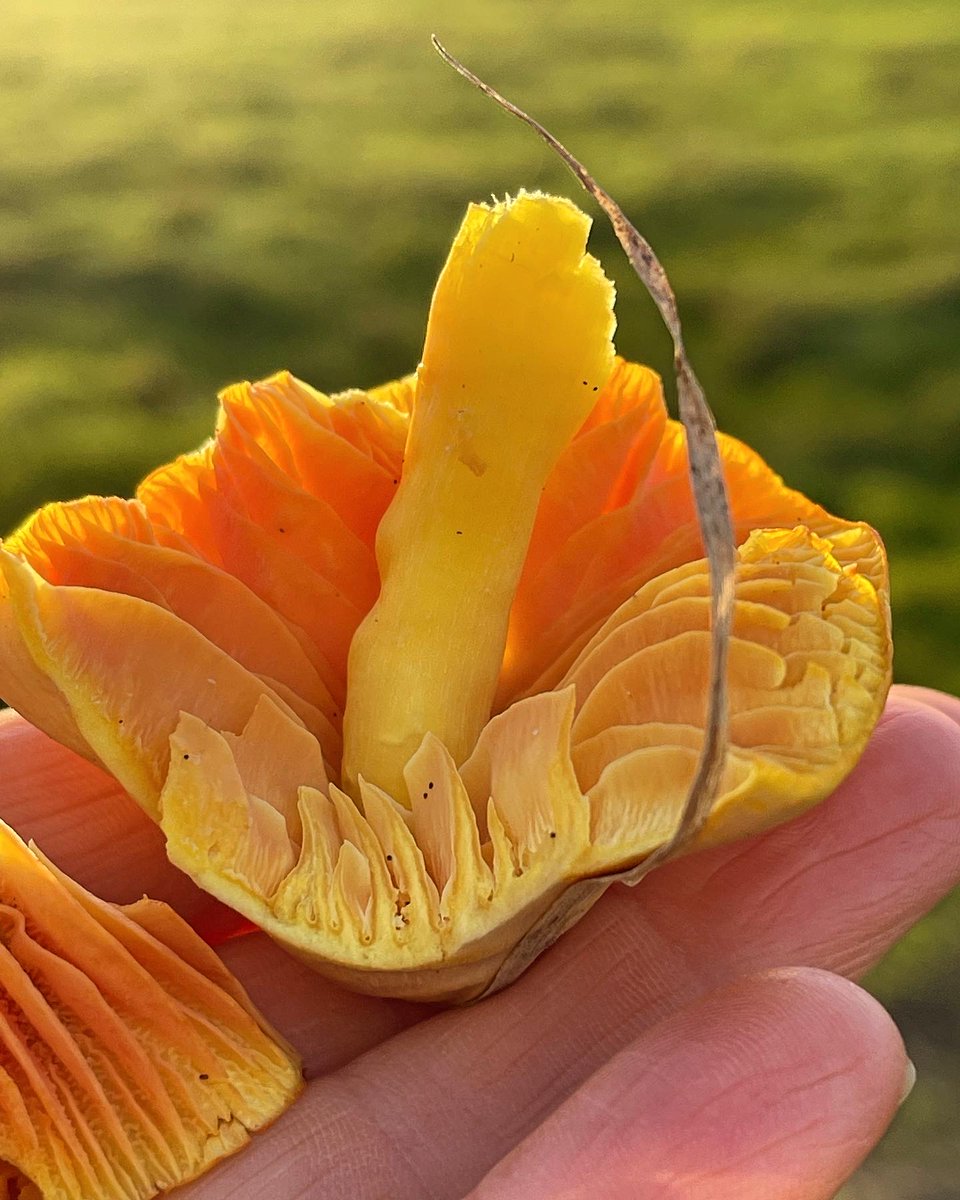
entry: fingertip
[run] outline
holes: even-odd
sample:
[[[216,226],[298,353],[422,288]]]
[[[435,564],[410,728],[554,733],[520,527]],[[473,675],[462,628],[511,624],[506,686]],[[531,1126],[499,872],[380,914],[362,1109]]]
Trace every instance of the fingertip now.
[[[898,684],[891,689],[890,695],[892,700],[908,700],[925,706],[941,713],[955,723],[960,726],[960,698],[944,692],[916,685]]]
[[[817,969],[778,969],[736,981],[653,1026],[591,1078],[484,1180],[472,1200],[533,1200],[538,1197],[602,1195],[612,1200],[640,1195],[657,1200],[683,1195],[688,1200],[805,1200],[832,1196],[886,1129],[900,1101],[908,1065],[902,1042],[892,1021],[875,1000],[849,982]]]
[[[759,1111],[788,1097],[792,1125],[815,1145],[821,1135],[832,1140],[844,1131],[867,1148],[881,1135],[900,1104],[909,1062],[899,1030],[882,1005],[869,993],[850,980],[816,967],[784,967],[767,970],[732,981],[653,1027],[637,1044],[642,1055],[654,1050],[675,1068],[700,1077],[699,1099],[711,1088],[723,1101],[723,1112],[739,1102],[747,1109]],[[801,1130],[803,1113],[819,1114],[820,1130]],[[661,1074],[667,1092],[670,1076]]]
[[[944,709],[950,707],[931,703],[915,694],[927,689],[898,689],[892,691],[883,715],[856,771],[844,781],[831,800],[832,804],[842,804],[848,795],[854,795],[861,801],[873,795],[884,805],[894,805],[899,813],[921,815],[955,823],[960,822],[960,700],[956,718]],[[951,697],[941,696],[942,701],[952,701]]]
[[[772,1028],[779,1018],[783,1041],[809,1045],[810,1051],[825,1047],[840,1058],[852,1053],[850,1080],[862,1083],[874,1072],[891,1080],[884,1102],[891,1113],[899,1102],[908,1060],[901,1035],[894,1021],[879,1001],[866,990],[847,978],[817,967],[796,966],[772,968],[734,981],[699,1002],[716,1005],[723,1021],[727,1019],[727,1004],[742,1006]],[[777,1047],[780,1039],[774,1029],[772,1044]]]

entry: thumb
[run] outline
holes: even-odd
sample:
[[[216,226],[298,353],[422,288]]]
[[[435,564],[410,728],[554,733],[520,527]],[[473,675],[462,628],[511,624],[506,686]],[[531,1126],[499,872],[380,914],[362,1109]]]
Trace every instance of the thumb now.
[[[487,1176],[470,1200],[577,1200],[601,1196],[609,1200],[769,1200],[830,1200],[882,1135],[902,1099],[912,1070],[893,1022],[872,998],[849,982],[823,971],[801,969],[775,971],[735,982],[653,1026],[593,1076]]]

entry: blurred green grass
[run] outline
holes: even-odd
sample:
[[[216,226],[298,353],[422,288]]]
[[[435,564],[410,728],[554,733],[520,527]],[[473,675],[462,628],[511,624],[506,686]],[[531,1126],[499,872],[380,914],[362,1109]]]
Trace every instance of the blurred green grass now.
[[[533,2],[478,0],[452,5],[277,1],[268,6],[224,0],[5,0],[0,31],[0,528],[9,529],[41,501],[95,492],[127,494],[149,467],[201,441],[211,426],[218,386],[286,366],[325,390],[378,383],[415,365],[432,283],[466,201],[529,186],[578,195],[560,166],[531,138],[435,61],[426,38],[434,27],[452,50],[547,122],[593,169],[648,235],[668,266],[686,319],[689,346],[722,426],[756,446],[788,480],[836,511],[872,522],[884,533],[892,559],[898,679],[960,691],[960,337],[960,246],[956,218],[960,179],[960,35],[954,0],[807,0],[789,7],[723,0]],[[889,960],[872,981],[904,1026],[922,1074],[916,1097],[847,1195],[853,1200],[953,1198],[960,1167],[954,1116],[959,1107],[957,901],[951,901]],[[619,282],[620,350],[670,373],[668,341],[607,231],[598,225],[593,248]]]

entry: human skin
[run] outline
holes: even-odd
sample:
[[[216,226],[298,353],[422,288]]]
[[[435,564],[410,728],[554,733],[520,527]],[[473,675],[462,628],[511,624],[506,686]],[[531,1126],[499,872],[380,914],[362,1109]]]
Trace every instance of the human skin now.
[[[390,1197],[394,1200],[570,1200],[581,1197],[704,1200],[829,1200],[881,1136],[901,1100],[910,1073],[900,1036],[880,1005],[852,983],[960,878],[960,700],[924,689],[896,686],[862,761],[832,797],[805,816],[758,837],[667,865],[632,890],[616,887],[512,988],[472,1008],[443,1011],[346,993],[300,965],[257,933],[226,942],[220,952],[267,1016],[302,1052],[309,1082],[302,1099],[244,1152],[175,1194],[188,1200],[267,1195],[275,1200]],[[109,778],[7,712],[0,715],[0,816],[87,887],[112,900],[129,901],[146,893],[168,901],[208,934],[227,922],[224,911],[166,863],[158,830]]]

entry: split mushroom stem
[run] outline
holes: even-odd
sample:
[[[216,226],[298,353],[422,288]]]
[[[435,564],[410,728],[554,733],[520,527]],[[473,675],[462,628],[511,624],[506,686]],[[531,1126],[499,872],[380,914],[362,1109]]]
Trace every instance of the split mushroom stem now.
[[[438,282],[432,302],[401,482],[378,531],[376,550],[382,586],[379,598],[355,635],[350,649],[344,733],[343,785],[356,797],[360,775],[407,804],[403,768],[428,732],[440,738],[458,763],[467,757],[489,716],[504,650],[510,608],[522,568],[543,484],[562,450],[586,418],[613,367],[613,288],[594,259],[584,253],[590,221],[567,200],[523,194],[492,207],[472,206]]]

